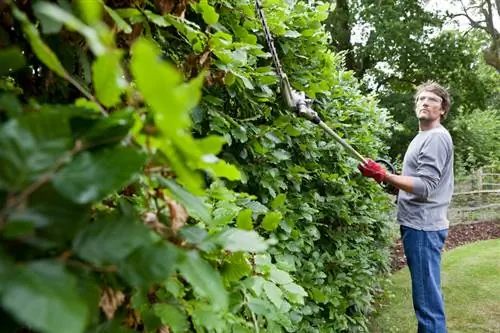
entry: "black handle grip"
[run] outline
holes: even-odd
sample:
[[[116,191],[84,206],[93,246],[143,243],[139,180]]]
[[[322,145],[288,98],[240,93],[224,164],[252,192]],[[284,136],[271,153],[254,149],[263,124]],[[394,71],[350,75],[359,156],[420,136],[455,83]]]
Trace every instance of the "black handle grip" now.
[[[387,171],[393,174],[395,174],[396,173],[396,169],[393,164],[388,161],[384,159],[378,159],[374,161],[382,165]],[[393,186],[392,184],[382,182],[380,184],[385,191],[390,194],[397,195],[398,193],[398,189]]]

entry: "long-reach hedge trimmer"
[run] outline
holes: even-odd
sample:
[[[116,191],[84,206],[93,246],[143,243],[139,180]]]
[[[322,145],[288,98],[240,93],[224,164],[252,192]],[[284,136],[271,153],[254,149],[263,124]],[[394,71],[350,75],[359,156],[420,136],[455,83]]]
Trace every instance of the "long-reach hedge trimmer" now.
[[[310,100],[306,98],[305,93],[293,90],[286,74],[283,70],[274,45],[274,41],[269,29],[262,7],[261,0],[255,0],[256,10],[263,28],[266,41],[273,60],[274,66],[280,81],[281,93],[287,107],[291,110],[295,111],[298,116],[306,119],[317,125],[327,132],[333,139],[345,148],[349,154],[364,164],[367,162],[367,158],[364,157],[358,152],[327,125],[323,122],[316,112],[309,107],[310,103]],[[382,159],[377,159],[376,162],[382,164],[389,172],[394,173],[395,169],[391,163]],[[384,188],[388,189],[385,185]]]

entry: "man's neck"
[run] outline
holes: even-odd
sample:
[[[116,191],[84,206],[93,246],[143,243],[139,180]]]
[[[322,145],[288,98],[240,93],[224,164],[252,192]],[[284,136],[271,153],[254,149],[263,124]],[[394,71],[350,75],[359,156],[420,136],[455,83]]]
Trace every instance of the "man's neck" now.
[[[426,131],[437,127],[440,126],[440,119],[438,119],[436,120],[431,122],[423,121],[419,121],[419,130],[422,131]]]

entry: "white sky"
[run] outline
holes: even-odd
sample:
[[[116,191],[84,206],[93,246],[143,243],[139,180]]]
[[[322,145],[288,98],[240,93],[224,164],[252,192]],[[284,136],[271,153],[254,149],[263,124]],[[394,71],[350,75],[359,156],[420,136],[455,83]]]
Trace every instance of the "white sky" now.
[[[428,0],[426,7],[429,11],[442,12],[448,11],[455,14],[464,13],[461,2],[467,9],[470,5],[470,0],[456,0],[452,1],[448,0]],[[469,21],[466,17],[463,16],[455,18],[455,24],[451,23],[451,21],[447,28],[457,28],[465,30],[470,28]],[[498,31],[500,29],[500,18],[497,12],[493,7],[494,17],[494,25]],[[482,18],[476,15],[472,11],[468,11],[469,15],[475,20],[480,21]],[[493,0],[493,6],[495,3]]]

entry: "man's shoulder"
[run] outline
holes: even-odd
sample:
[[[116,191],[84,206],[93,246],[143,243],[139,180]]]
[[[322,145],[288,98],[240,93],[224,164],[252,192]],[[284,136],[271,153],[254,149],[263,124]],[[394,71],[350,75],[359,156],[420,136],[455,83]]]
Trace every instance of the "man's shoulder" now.
[[[449,132],[445,127],[441,125],[429,131],[428,136],[427,134],[427,139],[434,140],[439,140],[452,144],[452,138]]]

